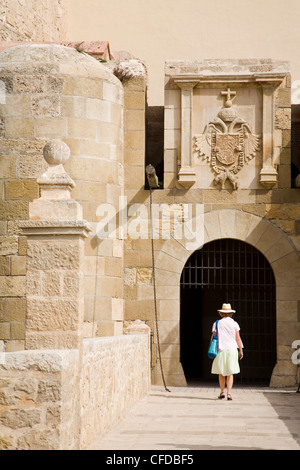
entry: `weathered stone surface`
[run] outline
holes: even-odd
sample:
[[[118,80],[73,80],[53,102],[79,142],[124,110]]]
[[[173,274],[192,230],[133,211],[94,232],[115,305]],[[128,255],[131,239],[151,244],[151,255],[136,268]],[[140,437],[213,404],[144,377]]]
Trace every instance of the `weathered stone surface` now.
[[[37,402],[51,402],[51,401],[55,402],[60,400],[61,398],[61,391],[60,384],[56,382],[46,381],[40,381],[39,383],[37,397]]]
[[[10,323],[6,323],[2,322],[0,324],[0,339],[3,340],[9,340],[10,338]]]
[[[26,294],[26,277],[24,276],[14,276],[8,277],[4,276],[0,276],[0,296],[5,297],[24,297]]]
[[[42,300],[28,299],[27,304],[27,326],[28,330],[49,331],[57,331],[76,330],[80,323],[80,319],[78,315],[78,306],[76,301],[60,299],[52,300]]]
[[[24,427],[30,427],[40,422],[41,417],[40,416],[40,410],[34,409],[29,410],[15,410],[2,412],[0,415],[0,423],[3,425],[12,429],[16,429]]]
[[[275,118],[275,124],[278,129],[287,130],[291,129],[291,110],[288,108],[280,108],[276,111]]]
[[[287,108],[291,106],[291,92],[290,88],[279,88],[278,93],[278,106],[283,108]]]
[[[150,362],[148,347],[148,335],[132,335],[110,338],[88,339],[84,340],[83,375],[86,379],[90,377],[89,381],[84,379],[82,393],[84,408],[82,426],[82,445],[84,449],[92,440],[94,435],[105,431],[111,423],[123,416],[125,412],[138,397],[142,397],[147,391],[150,384],[149,366]]]
[[[28,212],[29,210],[28,203],[29,202],[21,200],[23,201],[0,201],[0,220],[23,220],[28,218]]]
[[[140,284],[148,284],[152,282],[152,268],[139,268],[137,271],[137,283]]]
[[[44,90],[44,77],[42,76],[30,75],[18,75],[15,77],[14,88],[14,92],[17,93],[42,93]]]
[[[24,392],[27,394],[32,394],[36,392],[37,390],[38,384],[37,380],[28,379],[27,380],[25,376],[23,379],[18,379],[15,384],[14,386],[14,390]]]
[[[136,334],[144,334],[149,335],[151,330],[150,327],[145,324],[146,323],[140,320],[135,320],[135,321],[131,323],[124,329],[124,333],[127,335]]]
[[[225,74],[233,75],[236,74],[244,74],[250,72],[271,72],[269,71],[277,72],[282,71],[286,72],[288,66],[288,62],[282,60],[262,59],[243,59],[222,59],[214,60],[210,59],[202,60],[168,60],[165,67],[165,71],[166,75],[178,74],[183,72],[193,74],[201,74],[210,76],[218,73],[221,71]]]
[[[124,284],[127,286],[132,286],[136,285],[137,273],[137,272],[136,268],[125,268],[124,277]]]
[[[70,332],[68,331],[55,331],[51,332],[45,331],[39,331],[27,329],[26,332],[26,349],[31,350],[54,349],[75,349],[79,347],[79,339],[77,331]]]
[[[45,373],[49,372],[54,373],[69,367],[70,362],[77,360],[78,351],[75,351],[47,350],[45,351],[29,351],[13,352],[5,354],[5,362],[0,367],[2,377],[2,371],[27,371],[25,370],[39,371]]]
[[[14,199],[33,199],[38,197],[39,195],[37,182],[33,180],[12,180],[5,182],[5,198],[13,200]]]
[[[103,338],[84,340],[82,362],[79,369],[79,351],[64,350],[56,351],[23,351],[12,353],[6,353],[5,363],[0,365],[0,402],[6,404],[6,410],[0,409],[0,422],[5,432],[1,432],[0,449],[26,449],[35,450],[52,449],[61,450],[86,448],[100,432],[107,430],[118,419],[139,399],[148,391],[150,384],[150,365],[148,335],[131,335],[112,338]],[[80,395],[84,403],[83,418],[81,428],[79,428],[79,409]],[[59,429],[58,435],[54,429]]]
[[[36,0],[31,1],[30,8],[21,3],[12,5],[10,1],[4,0],[2,3],[2,9],[3,21],[1,22],[0,35],[1,39],[6,42],[13,41],[32,41],[36,40],[55,41],[65,39],[67,23],[67,12],[65,0],[53,0],[50,4],[44,1]]]
[[[37,243],[31,242],[28,246],[27,254],[28,258],[28,269],[37,269],[41,270],[56,269],[79,269],[79,259],[80,249],[78,245],[72,246],[66,241],[64,242],[60,242],[55,245],[50,245],[47,243]]]
[[[24,322],[14,322],[12,323],[11,324],[11,333],[10,338],[12,341],[15,340],[25,340],[25,326]]]
[[[33,97],[31,103],[31,108],[33,116],[60,116],[61,112],[60,98],[56,95],[46,95],[42,94],[44,95],[40,97]]]
[[[292,204],[274,204],[270,205],[266,205],[266,217],[269,219],[283,219],[285,220],[292,219],[294,220],[300,218],[300,205]]]
[[[9,257],[3,256],[1,256],[0,259],[0,276],[5,275],[9,275],[10,273],[10,261]]]
[[[26,275],[26,256],[11,256],[11,275]]]
[[[16,450],[57,450],[61,448],[60,437],[57,430],[49,429],[43,430],[31,431],[20,437],[17,441]]]
[[[0,256],[17,254],[18,250],[18,237],[16,236],[6,237],[8,236],[1,236],[0,239]]]
[[[0,169],[0,177],[3,178],[16,178],[17,174],[16,167],[16,163],[17,159],[16,156],[12,156],[0,155],[0,164],[1,162]]]

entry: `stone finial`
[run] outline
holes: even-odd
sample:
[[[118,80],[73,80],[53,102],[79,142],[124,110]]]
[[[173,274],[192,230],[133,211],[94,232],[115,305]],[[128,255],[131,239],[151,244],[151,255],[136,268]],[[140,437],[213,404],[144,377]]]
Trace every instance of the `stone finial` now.
[[[114,75],[123,83],[131,79],[138,77],[143,77],[147,78],[147,72],[145,64],[141,61],[137,59],[130,59],[123,61],[118,61],[113,70]]]
[[[70,190],[74,188],[75,184],[74,182],[65,171],[63,166],[68,160],[70,156],[70,150],[67,144],[60,140],[53,139],[44,145],[43,154],[44,158],[49,166],[46,172],[37,180],[41,190],[41,198],[54,199],[70,199]]]
[[[44,157],[49,166],[46,172],[37,180],[40,190],[40,198],[32,201],[29,205],[29,216],[30,220],[42,220],[47,221],[51,220],[62,221],[75,221],[82,220],[82,207],[77,201],[71,198],[70,192],[76,185],[69,175],[65,172],[64,165],[70,157],[70,150],[67,144],[59,140],[54,139],[46,143],[43,150]]]
[[[43,153],[45,159],[50,166],[54,166],[66,163],[70,156],[70,150],[67,144],[62,141],[58,140],[51,140],[44,146]]]

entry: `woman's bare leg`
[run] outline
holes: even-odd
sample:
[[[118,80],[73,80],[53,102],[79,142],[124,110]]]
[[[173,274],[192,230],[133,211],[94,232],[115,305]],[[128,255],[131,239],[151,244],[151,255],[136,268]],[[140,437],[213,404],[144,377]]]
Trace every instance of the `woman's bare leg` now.
[[[227,396],[231,394],[231,390],[233,385],[233,374],[232,374],[228,376],[227,377]]]
[[[219,382],[221,391],[221,395],[224,394],[225,384],[225,377],[223,375],[219,374]]]

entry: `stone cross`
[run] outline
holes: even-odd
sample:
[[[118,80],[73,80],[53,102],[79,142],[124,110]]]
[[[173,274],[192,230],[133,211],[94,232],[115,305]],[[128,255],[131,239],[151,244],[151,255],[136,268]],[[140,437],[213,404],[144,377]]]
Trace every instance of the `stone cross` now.
[[[229,87],[228,86],[227,91],[222,91],[221,94],[222,96],[226,96],[225,107],[231,107],[232,105],[231,94],[234,98],[236,96],[236,92],[235,91],[231,91]]]

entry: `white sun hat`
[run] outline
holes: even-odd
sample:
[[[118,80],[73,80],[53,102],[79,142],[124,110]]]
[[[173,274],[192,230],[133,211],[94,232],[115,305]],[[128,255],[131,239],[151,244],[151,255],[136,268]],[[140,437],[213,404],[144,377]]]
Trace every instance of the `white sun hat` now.
[[[231,312],[235,313],[235,309],[234,311],[231,307],[231,304],[223,303],[222,308],[223,309],[219,309],[218,312],[226,313],[230,313]]]

